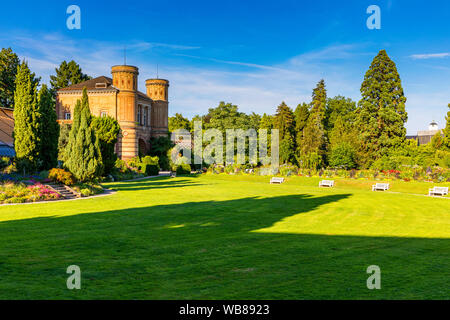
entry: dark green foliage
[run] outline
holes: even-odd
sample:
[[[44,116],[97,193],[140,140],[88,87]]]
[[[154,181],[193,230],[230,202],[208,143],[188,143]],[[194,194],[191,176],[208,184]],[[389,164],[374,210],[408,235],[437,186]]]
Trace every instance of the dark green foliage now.
[[[115,144],[117,143],[118,137],[120,130],[120,126],[117,120],[109,116],[105,117],[93,117],[92,121],[91,126],[95,131],[97,135],[100,142],[100,148],[102,157],[102,161],[104,166],[104,174],[109,175],[112,171],[116,162],[117,158],[115,151]]]
[[[298,105],[294,113],[295,115],[295,134],[297,150],[297,156],[299,157],[301,153],[301,148],[303,136],[303,131],[307,123],[307,122],[309,115],[309,108],[308,104],[304,103]]]
[[[385,50],[381,50],[378,55],[374,58],[361,86],[361,91],[362,99],[358,102],[357,119],[357,123],[360,134],[360,152],[361,157],[360,162],[363,167],[367,167],[380,156],[388,154],[390,150],[397,148],[405,141],[406,130],[404,126],[407,119],[407,114],[405,110],[406,97],[404,95],[399,74],[398,74],[395,63],[389,58]]]
[[[175,116],[171,117],[169,117],[168,122],[168,128],[170,132],[174,132],[175,130],[182,129],[189,131],[191,130],[191,126],[189,121],[188,119],[183,117],[182,114],[176,113]]]
[[[64,158],[64,151],[69,140],[70,133],[72,125],[67,123],[62,123],[60,126],[59,138],[58,143],[58,160],[63,160]]]
[[[92,78],[83,73],[80,66],[73,60],[69,62],[64,61],[60,64],[59,68],[56,68],[55,71],[56,75],[51,75],[50,78],[51,91],[53,95],[55,94],[58,89],[83,82]]]
[[[283,163],[287,163],[295,161],[295,119],[294,114],[290,108],[283,101],[278,107],[273,123],[274,129],[279,129],[279,140],[280,146],[279,151],[280,161]]]
[[[159,165],[162,170],[170,170],[170,163],[169,159],[167,155],[168,151],[173,148],[174,144],[173,143],[168,137],[162,136],[160,137],[156,137],[158,138],[152,137],[150,140],[150,146],[149,155],[152,156],[157,156],[159,160]]]
[[[72,128],[69,136],[69,140],[65,150],[64,165],[75,177],[78,181],[83,182],[93,180],[102,175],[103,167],[99,139],[95,131],[91,126],[92,117],[90,112],[87,91],[84,87],[81,103],[77,103],[74,114],[74,118]]]
[[[437,132],[432,138],[430,144],[431,142],[431,147],[435,150],[439,150],[443,146],[443,142],[444,142],[440,132]]]
[[[46,170],[56,167],[58,155],[59,125],[57,122],[57,117],[55,109],[55,105],[50,92],[45,84],[43,84],[39,92],[38,96],[40,119],[41,123],[40,126],[41,148],[41,156],[42,164],[41,169]]]
[[[176,173],[179,174],[190,174],[191,170],[191,168],[189,164],[188,164],[182,163],[184,164],[177,165],[176,168]]]
[[[445,148],[449,150],[450,150],[450,102],[448,105],[449,111],[447,112],[446,121],[446,126],[444,130],[444,141],[443,143]]]
[[[331,167],[334,167],[348,169],[352,169],[356,167],[355,158],[355,150],[352,145],[347,142],[341,142],[332,148],[329,163]]]
[[[22,171],[33,172],[40,167],[40,162],[41,142],[40,137],[41,123],[36,86],[32,81],[32,75],[26,62],[22,62],[18,69],[16,80],[16,88],[14,94],[15,105],[14,112],[15,125],[13,134],[16,156],[17,170]]]
[[[0,106],[5,107],[14,108],[14,96],[16,76],[20,62],[18,56],[13,52],[11,48],[3,48],[0,52]]]
[[[336,121],[338,117],[341,117],[345,122],[349,122],[353,123],[355,121],[355,117],[356,103],[349,98],[344,97],[339,95],[333,98],[327,98],[327,105],[326,109],[324,127],[327,132],[332,130]]]
[[[322,78],[318,83],[315,89],[313,89],[311,106],[311,110],[310,113],[318,115],[320,121],[324,124],[326,109],[327,95],[325,86],[325,82]]]
[[[314,153],[314,160],[317,154],[321,159],[325,155],[326,143],[325,135],[322,122],[321,122],[319,114],[315,113],[310,115],[308,119],[307,124],[303,131],[303,137],[301,147],[301,157],[303,164],[300,166],[305,167],[305,162],[306,163],[311,163],[316,164],[316,161],[309,161],[311,153]],[[322,163],[323,159],[318,162]],[[311,168],[308,165],[307,168]]]
[[[159,161],[158,157],[156,157],[146,156],[142,158],[139,166],[141,171],[147,176],[154,176],[158,175],[160,170]]]
[[[268,130],[268,133],[270,133],[270,131],[273,127],[274,117],[265,113],[264,113],[262,117],[261,118],[259,126],[260,129],[264,129]]]

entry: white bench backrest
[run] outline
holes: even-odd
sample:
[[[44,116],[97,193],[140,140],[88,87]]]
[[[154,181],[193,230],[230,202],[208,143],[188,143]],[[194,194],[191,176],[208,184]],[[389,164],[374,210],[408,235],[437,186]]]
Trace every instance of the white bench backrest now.
[[[271,182],[283,182],[284,180],[284,178],[278,177],[272,177],[271,180]]]
[[[438,192],[448,192],[448,187],[434,187],[433,191]]]
[[[322,184],[332,184],[335,182],[332,180],[322,180]]]
[[[376,183],[376,187],[379,188],[377,187],[381,188],[385,188],[389,186],[389,184],[387,183]]]

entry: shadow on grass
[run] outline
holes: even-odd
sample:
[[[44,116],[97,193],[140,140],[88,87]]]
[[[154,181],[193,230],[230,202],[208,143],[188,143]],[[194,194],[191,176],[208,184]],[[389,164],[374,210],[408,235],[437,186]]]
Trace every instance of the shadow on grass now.
[[[314,197],[307,195],[295,195],[266,198],[248,198],[225,201],[210,201],[117,210],[52,218],[38,218],[0,222],[0,299],[30,298],[35,299],[75,298],[80,299],[306,299],[436,298],[448,299],[450,260],[450,239],[432,239],[265,233],[251,232],[269,226],[289,216],[308,213],[316,208],[347,198],[348,194]],[[66,268],[71,264],[79,265],[82,272],[82,290],[73,291],[66,289]],[[382,271],[382,290],[368,290],[366,286],[366,268],[371,264],[379,265]],[[184,182],[172,180],[171,185],[177,186]]]
[[[193,186],[199,186],[204,184],[193,182],[192,178],[196,178],[196,175],[188,176],[189,179],[177,178],[172,178],[165,176],[158,177],[154,178],[150,178],[147,180],[141,180],[125,182],[108,183],[104,185],[108,188],[119,191],[135,191],[140,190],[159,189],[180,187]]]

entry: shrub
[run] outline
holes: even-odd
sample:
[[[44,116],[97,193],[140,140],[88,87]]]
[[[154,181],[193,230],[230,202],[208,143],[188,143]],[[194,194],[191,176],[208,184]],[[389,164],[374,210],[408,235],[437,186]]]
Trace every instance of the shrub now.
[[[55,182],[60,183],[67,185],[72,185],[75,183],[75,179],[73,175],[69,172],[62,169],[54,168],[49,171],[48,178]]]
[[[139,157],[136,157],[129,159],[127,163],[129,167],[135,168],[139,168],[139,167],[141,163],[141,161]]]
[[[333,167],[338,167],[348,169],[352,169],[356,167],[355,158],[356,153],[354,149],[350,144],[346,142],[342,142],[333,148],[331,152],[330,161],[330,165]]]
[[[189,164],[181,164],[176,167],[176,173],[179,174],[190,174],[191,170],[191,168]]]
[[[160,169],[159,164],[142,164],[141,167],[141,171],[146,174],[144,175],[150,176],[154,176],[159,174]]]
[[[115,163],[115,170],[116,168],[119,172],[124,173],[128,171],[129,171],[126,161],[119,159],[117,159]]]

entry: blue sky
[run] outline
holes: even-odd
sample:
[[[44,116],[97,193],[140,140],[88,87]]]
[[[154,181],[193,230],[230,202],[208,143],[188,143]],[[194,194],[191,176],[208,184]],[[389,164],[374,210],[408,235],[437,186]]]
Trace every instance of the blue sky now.
[[[273,113],[283,99],[292,109],[302,102],[310,102],[312,89],[321,78],[325,79],[329,96],[344,95],[356,100],[360,98],[359,89],[365,73],[373,58],[380,49],[385,49],[397,65],[407,98],[407,109],[409,116],[407,127],[409,135],[425,129],[431,120],[436,120],[442,128],[450,97],[450,0],[421,1],[405,0],[289,1],[285,0],[271,1],[230,0],[226,1],[154,1],[128,1],[103,1],[20,1],[20,9],[13,0],[2,4],[0,15],[0,47],[10,47],[29,62],[31,68],[47,82],[55,67],[63,60],[75,59],[90,76],[110,75],[110,66],[123,63],[123,47],[127,46],[127,62],[140,68],[140,89],[145,92],[144,79],[155,77],[158,64],[159,76],[170,80],[170,115],[179,112],[188,117],[206,113],[208,108],[217,106],[220,101],[233,102],[244,112]],[[73,3],[81,8],[81,30],[68,30],[66,26],[66,9]],[[374,4],[381,8],[381,30],[370,30],[366,27],[367,7]]]

